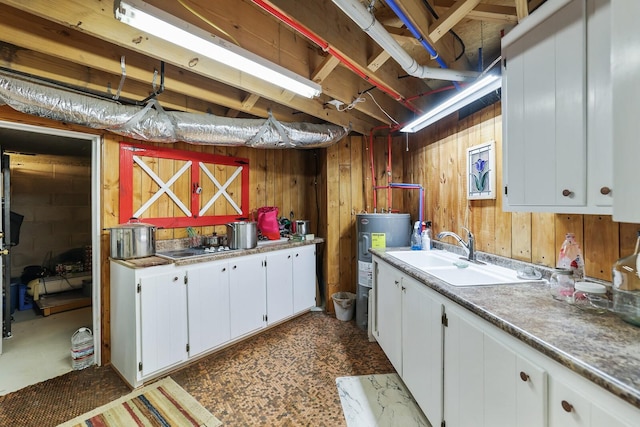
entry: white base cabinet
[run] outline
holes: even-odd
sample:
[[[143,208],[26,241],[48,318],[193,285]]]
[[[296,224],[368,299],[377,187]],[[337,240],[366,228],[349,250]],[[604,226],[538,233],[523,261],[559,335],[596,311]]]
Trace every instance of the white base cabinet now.
[[[117,261],[111,261],[111,363],[120,374],[133,388],[194,358],[255,333],[269,325],[304,312],[315,304],[315,244],[298,247],[187,265],[178,267],[173,264],[144,268],[131,268]]]
[[[293,276],[293,259],[291,251],[277,251],[266,255],[266,273],[268,286],[266,295],[267,307],[267,324],[274,324],[292,315],[294,311],[293,308],[294,285]]]
[[[384,263],[376,262],[374,257],[373,273],[374,277],[375,308],[373,316],[373,334],[418,404],[429,420],[438,420],[442,418],[442,325],[442,305],[440,296],[420,283]]]
[[[164,369],[187,360],[188,354],[187,294],[184,271],[171,265],[140,269],[130,269],[112,261],[111,266],[111,357],[112,363],[128,383],[134,387],[141,385],[143,380]]]
[[[407,277],[402,277],[402,283],[403,289],[402,302],[402,378],[415,400],[429,418],[442,419],[442,407],[443,399],[441,386],[442,382],[443,347],[442,326],[443,305],[439,296],[434,292],[414,279]]]
[[[400,272],[384,263],[376,263],[373,267],[375,284],[374,289],[376,303],[374,336],[392,364],[397,372],[402,378],[402,300],[401,291],[402,275]]]
[[[316,306],[316,245],[308,245],[291,249],[293,264],[293,312],[298,313],[309,309]]]
[[[230,302],[230,316],[231,338],[237,338],[262,328],[266,325],[266,309],[265,266],[264,255],[259,254],[234,258],[229,260]]]
[[[374,256],[373,264],[375,304],[373,314],[373,334],[431,424],[452,427],[566,427],[579,426],[634,427],[640,425],[640,410],[554,361],[464,308]]]
[[[230,322],[230,290],[228,260],[222,260],[189,266],[187,273],[188,284],[187,288],[188,304],[189,356],[193,357],[227,342],[231,339]]]
[[[277,323],[296,313],[305,311],[316,305],[315,300],[316,289],[315,282],[316,251],[315,245],[311,245],[273,252],[266,254],[267,312],[267,324],[269,325]]]
[[[484,332],[482,325],[477,323],[470,313],[451,303],[446,306],[447,326],[445,330],[444,395],[444,418],[447,422],[447,426],[461,426],[512,427],[521,426],[546,427],[547,375],[544,370],[491,335]]]

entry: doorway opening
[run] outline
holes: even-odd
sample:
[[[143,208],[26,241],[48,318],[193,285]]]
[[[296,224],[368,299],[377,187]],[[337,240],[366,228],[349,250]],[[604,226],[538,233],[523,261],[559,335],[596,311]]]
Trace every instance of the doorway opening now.
[[[10,254],[3,257],[11,276],[11,287],[3,286],[10,296],[5,295],[4,304],[11,304],[9,320],[6,314],[9,310],[3,309],[4,339],[0,340],[0,395],[58,376],[72,370],[71,337],[78,328],[89,327],[93,333],[94,362],[99,365],[101,360],[100,265],[100,166],[101,136],[0,121],[0,145],[9,170],[10,183],[8,197],[3,195],[2,201],[10,203],[11,218],[20,218],[19,234],[11,227],[11,243],[6,247]]]

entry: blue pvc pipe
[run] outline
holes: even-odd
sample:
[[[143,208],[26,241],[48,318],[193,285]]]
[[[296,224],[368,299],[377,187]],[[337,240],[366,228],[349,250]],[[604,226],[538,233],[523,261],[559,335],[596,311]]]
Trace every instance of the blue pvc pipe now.
[[[423,213],[424,207],[423,209],[424,197],[424,190],[423,186],[418,184],[400,183],[390,183],[388,187],[394,188],[415,189],[419,189],[419,220],[421,225],[423,221]]]
[[[386,0],[387,4],[404,24],[411,33],[421,44],[436,61],[440,66],[441,68],[446,69],[448,68],[447,64],[440,57],[434,47],[429,44],[424,38],[420,32],[413,24],[410,20],[404,13],[398,5],[395,0]],[[459,91],[460,87],[458,83],[454,81],[453,84]]]

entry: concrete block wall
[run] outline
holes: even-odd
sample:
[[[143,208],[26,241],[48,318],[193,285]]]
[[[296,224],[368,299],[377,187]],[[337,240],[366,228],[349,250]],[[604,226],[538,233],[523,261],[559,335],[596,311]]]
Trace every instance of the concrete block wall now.
[[[40,155],[32,156],[10,154],[11,186],[11,210],[24,216],[20,232],[19,244],[11,249],[11,270],[13,278],[20,276],[25,266],[32,265],[48,265],[51,260],[72,249],[84,247],[91,244],[91,175],[90,158],[83,158]]]

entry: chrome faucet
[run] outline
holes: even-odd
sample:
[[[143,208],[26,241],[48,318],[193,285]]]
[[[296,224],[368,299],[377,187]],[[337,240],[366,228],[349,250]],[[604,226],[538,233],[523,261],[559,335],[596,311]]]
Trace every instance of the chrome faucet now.
[[[458,244],[464,249],[467,256],[468,261],[476,263],[481,263],[476,260],[475,247],[475,239],[473,233],[465,227],[461,227],[467,232],[468,241],[466,242],[457,234],[449,231],[445,231],[438,234],[437,237],[440,240],[445,237],[449,236],[455,238]]]

